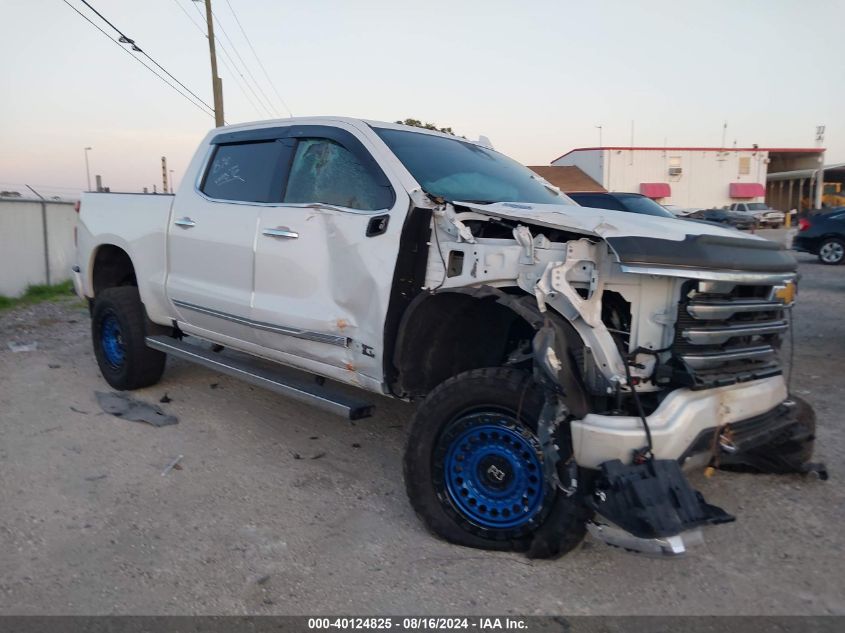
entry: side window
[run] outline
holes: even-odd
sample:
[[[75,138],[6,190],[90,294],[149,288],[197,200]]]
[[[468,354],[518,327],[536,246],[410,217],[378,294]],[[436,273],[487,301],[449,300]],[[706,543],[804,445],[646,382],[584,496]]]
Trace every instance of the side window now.
[[[212,199],[252,202],[280,202],[282,188],[290,158],[291,149],[278,140],[221,145],[216,148],[202,184],[201,191]]]
[[[379,184],[373,176],[350,151],[334,141],[320,138],[304,138],[298,141],[283,202],[294,203],[322,203],[363,210],[378,210],[388,208],[393,203],[389,189]]]

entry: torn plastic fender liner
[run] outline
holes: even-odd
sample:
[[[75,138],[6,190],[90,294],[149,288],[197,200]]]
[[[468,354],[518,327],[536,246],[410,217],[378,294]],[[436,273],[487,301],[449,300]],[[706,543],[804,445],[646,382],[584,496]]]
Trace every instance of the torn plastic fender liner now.
[[[573,345],[584,345],[580,338],[570,324],[555,315],[548,315],[543,325],[538,331],[533,340],[533,347],[535,358],[535,366],[549,379],[545,382],[540,375],[538,381],[546,388],[548,400],[554,393],[561,396],[570,414],[580,419],[589,412],[589,401],[579,379],[578,370],[572,358]]]

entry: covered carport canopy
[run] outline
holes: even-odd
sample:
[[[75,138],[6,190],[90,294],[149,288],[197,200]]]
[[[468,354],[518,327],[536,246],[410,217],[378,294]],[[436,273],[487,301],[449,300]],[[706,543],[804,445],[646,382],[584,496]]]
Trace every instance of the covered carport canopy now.
[[[767,174],[767,185],[766,200],[770,207],[786,211],[796,209],[799,213],[804,210],[822,207],[821,195],[823,188],[817,187],[817,183],[839,183],[843,192],[845,192],[845,163],[838,163],[825,166],[790,170],[771,173]],[[819,178],[820,168],[823,172],[823,177]]]

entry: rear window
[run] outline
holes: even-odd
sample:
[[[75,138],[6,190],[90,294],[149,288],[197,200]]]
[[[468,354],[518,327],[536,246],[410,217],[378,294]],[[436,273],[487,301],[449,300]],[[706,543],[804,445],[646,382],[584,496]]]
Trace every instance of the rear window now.
[[[605,194],[588,194],[572,193],[568,195],[580,205],[586,207],[605,209],[619,211],[626,211],[623,205],[613,197]]]
[[[203,193],[212,199],[266,203],[280,201],[284,178],[290,158],[291,149],[279,141],[265,141],[223,145],[217,146],[201,187]]]
[[[629,212],[640,214],[662,217],[675,218],[673,214],[651,199],[647,197],[638,195],[619,195],[619,200]]]

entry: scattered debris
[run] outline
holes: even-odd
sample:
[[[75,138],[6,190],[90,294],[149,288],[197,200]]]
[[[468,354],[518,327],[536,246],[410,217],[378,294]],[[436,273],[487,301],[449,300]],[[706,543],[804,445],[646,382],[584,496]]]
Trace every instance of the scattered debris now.
[[[353,443],[350,445],[354,448],[361,448],[361,444],[356,442],[357,443]]]
[[[224,350],[224,346],[218,344],[214,344],[213,346],[212,344],[211,351],[217,353],[218,353]]]
[[[315,440],[319,439],[319,436],[310,436],[309,439],[311,440]]]
[[[57,369],[61,367],[61,365],[59,364],[48,364],[48,368],[53,369]]]
[[[160,398],[159,402],[162,403],[168,403],[172,401],[172,399],[168,395],[166,391],[165,394]]]
[[[166,414],[157,406],[138,401],[126,394],[114,392],[94,392],[98,402],[103,411],[117,417],[137,422],[145,422],[155,427],[159,427],[177,424],[179,419],[175,416]]]
[[[255,581],[259,585],[263,585],[267,583],[270,579],[270,575],[269,574],[262,576]]]
[[[8,342],[8,348],[14,353],[19,353],[32,352],[37,350],[38,346],[38,342],[24,343]]]
[[[312,460],[320,459],[321,458],[325,456],[327,454],[324,452],[320,452],[309,458]]]
[[[54,431],[59,430],[63,427],[59,426],[54,426],[56,427],[51,427],[47,429],[41,431],[40,433],[43,434],[49,433]]]
[[[72,406],[69,407],[70,410],[80,414],[88,415],[89,413],[88,411],[84,411]]]
[[[100,475],[96,475],[83,478],[87,481],[92,481],[90,482],[101,480],[106,478],[107,476],[106,474],[102,474]]]
[[[290,451],[290,452],[292,456],[295,460],[299,460],[302,459],[300,454],[293,451]]]
[[[179,462],[184,456],[180,453],[174,460],[169,463],[161,473],[162,477],[166,476],[171,470],[176,469],[181,470],[181,468],[177,468]]]
[[[210,386],[211,389],[217,389],[219,385],[219,383],[211,383]]]

